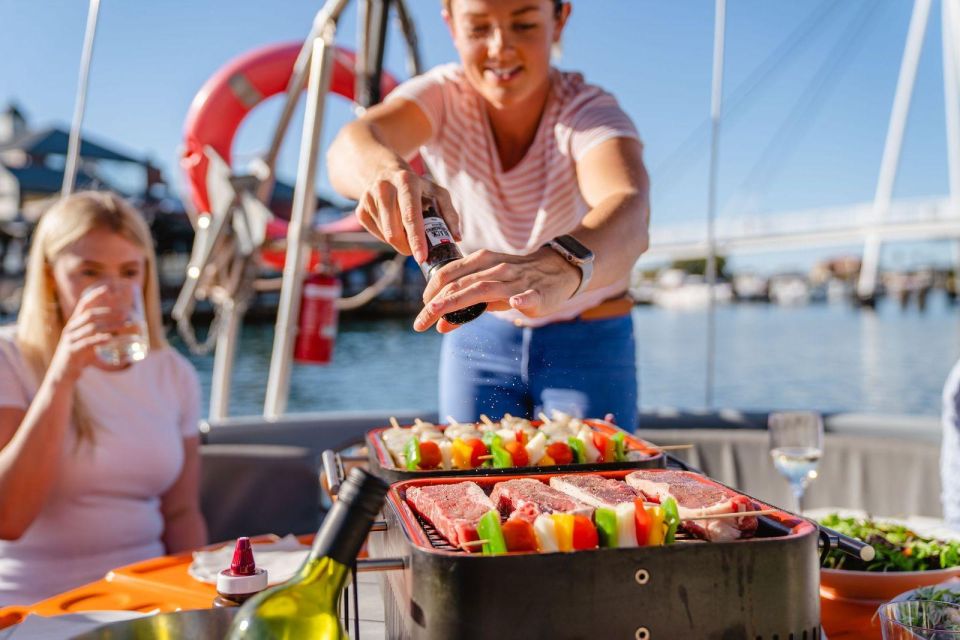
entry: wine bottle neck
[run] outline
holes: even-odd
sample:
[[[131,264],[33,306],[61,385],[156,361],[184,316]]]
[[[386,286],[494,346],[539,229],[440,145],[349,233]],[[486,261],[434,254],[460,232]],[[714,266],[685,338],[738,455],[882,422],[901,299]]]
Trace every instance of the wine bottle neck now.
[[[341,501],[337,501],[326,516],[315,538],[310,556],[310,562],[326,557],[346,566],[352,566],[365,540],[374,518],[370,512],[354,505],[349,505]]]

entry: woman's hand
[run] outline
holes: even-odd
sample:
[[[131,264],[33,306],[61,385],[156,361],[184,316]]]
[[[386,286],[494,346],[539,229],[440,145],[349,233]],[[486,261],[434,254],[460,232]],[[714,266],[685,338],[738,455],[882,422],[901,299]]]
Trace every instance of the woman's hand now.
[[[455,240],[461,240],[459,216],[453,206],[449,194],[446,190],[423,178],[407,167],[383,170],[361,195],[356,211],[357,218],[365,229],[404,255],[412,255],[421,264],[426,261],[428,250],[423,225],[421,196],[432,196],[437,202],[442,216]]]
[[[96,347],[108,343],[127,323],[127,315],[119,301],[119,294],[106,285],[100,285],[86,291],[78,302],[72,314],[65,324],[50,365],[50,371],[75,381],[86,367],[92,365],[105,370],[112,371],[124,369],[126,365],[110,365],[100,360],[95,351]]]
[[[435,323],[440,333],[448,333],[458,326],[441,319],[444,314],[485,301],[489,310],[504,310],[512,308],[532,317],[547,315],[555,311],[575,293],[580,283],[580,270],[550,248],[542,248],[531,254],[523,256],[503,254],[482,249],[460,260],[449,263],[436,272],[426,287],[423,298],[426,305],[414,322],[415,331],[424,331]]]

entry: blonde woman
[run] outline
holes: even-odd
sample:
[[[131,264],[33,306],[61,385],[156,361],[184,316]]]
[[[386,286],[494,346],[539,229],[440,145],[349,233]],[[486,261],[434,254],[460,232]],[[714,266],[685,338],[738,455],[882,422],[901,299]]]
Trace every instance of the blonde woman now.
[[[199,384],[191,364],[167,344],[162,329],[156,264],[150,233],[140,214],[113,193],[85,192],[61,200],[44,215],[34,235],[17,325],[0,330],[0,605],[28,604],[102,577],[110,569],[150,557],[189,549],[206,543],[206,528],[198,506],[199,458],[198,448]],[[95,351],[124,329],[123,292],[142,289],[150,353],[140,362],[119,367],[103,363]]]
[[[474,422],[480,414],[534,416],[541,410],[560,409],[583,416],[613,415],[627,429],[636,427],[638,391],[631,302],[626,296],[631,269],[648,244],[649,186],[638,133],[613,96],[576,73],[558,70],[551,63],[551,51],[559,44],[573,6],[561,0],[442,0],[442,11],[460,61],[440,66],[402,84],[388,98],[342,129],[330,150],[328,165],[332,184],[341,194],[358,200],[357,217],[369,231],[422,264],[428,253],[421,211],[421,194],[434,195],[451,231],[468,256],[439,269],[425,289],[424,307],[412,325],[421,332],[435,325],[444,335],[441,351],[439,415]],[[492,312],[458,328],[442,316],[481,302]],[[434,179],[420,178],[407,163],[419,151]],[[606,11],[588,3],[582,3],[591,11]]]

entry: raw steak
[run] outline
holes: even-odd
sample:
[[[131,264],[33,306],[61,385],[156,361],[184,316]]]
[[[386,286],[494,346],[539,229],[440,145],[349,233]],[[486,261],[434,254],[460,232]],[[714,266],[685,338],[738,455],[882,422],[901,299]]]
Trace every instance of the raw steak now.
[[[413,509],[427,520],[454,546],[462,546],[464,542],[479,540],[476,529],[477,523],[484,514],[496,508],[493,503],[475,482],[462,482],[454,484],[440,484],[409,488],[406,492],[406,499]],[[469,551],[480,551],[480,546],[463,547]]]
[[[592,508],[553,488],[540,481],[529,479],[515,479],[498,483],[491,494],[491,500],[501,512],[509,517],[520,517],[532,523],[539,514],[566,513],[590,517],[593,512]]]
[[[647,499],[660,503],[670,496],[676,500],[682,527],[698,537],[711,541],[728,541],[752,536],[757,527],[756,517],[710,520],[684,520],[692,516],[723,514],[754,510],[756,506],[750,499],[723,487],[701,480],[696,474],[682,471],[653,471],[641,470],[628,474],[624,480]]]
[[[550,480],[550,486],[592,507],[614,507],[618,504],[626,502],[633,502],[637,495],[633,489],[622,482],[591,474],[553,476]]]

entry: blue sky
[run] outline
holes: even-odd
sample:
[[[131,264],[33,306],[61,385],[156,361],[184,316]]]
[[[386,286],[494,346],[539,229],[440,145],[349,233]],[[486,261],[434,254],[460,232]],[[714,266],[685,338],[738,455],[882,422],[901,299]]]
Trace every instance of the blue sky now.
[[[725,123],[720,150],[720,215],[734,215],[743,208],[762,213],[866,201],[873,195],[912,3],[902,0],[793,1],[783,0],[736,0],[728,1],[726,95],[732,101],[739,87],[804,22],[823,16],[775,75],[752,91]],[[320,3],[297,0],[165,0],[161,2],[103,1],[85,122],[87,134],[158,162],[176,186],[184,183],[176,163],[186,109],[201,84],[232,57],[262,45],[303,39]],[[652,175],[654,225],[701,220],[705,216],[708,138],[705,133],[691,138],[709,114],[714,2],[667,2],[648,0],[576,0],[559,67],[583,71],[587,79],[612,91],[636,123],[646,144],[646,160]],[[87,9],[82,0],[0,0],[0,103],[15,99],[36,125],[70,123]],[[939,2],[935,2],[920,69],[895,198],[947,193]],[[439,14],[439,0],[410,0],[427,67],[455,59],[455,53]],[[274,101],[258,109],[242,127],[236,150],[241,159],[265,147],[279,105]],[[921,261],[946,254],[943,246],[897,246],[885,254],[889,260]],[[280,168],[287,178],[294,176],[299,136],[288,138]],[[324,135],[328,140],[350,113],[342,102],[334,106]],[[351,47],[355,37],[354,12],[349,11],[341,26],[342,42]],[[387,65],[400,77],[404,68],[398,45],[391,48]],[[761,259],[782,268],[803,254]],[[825,64],[833,67],[833,75],[822,72]]]

